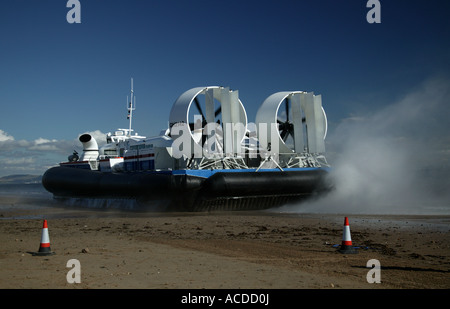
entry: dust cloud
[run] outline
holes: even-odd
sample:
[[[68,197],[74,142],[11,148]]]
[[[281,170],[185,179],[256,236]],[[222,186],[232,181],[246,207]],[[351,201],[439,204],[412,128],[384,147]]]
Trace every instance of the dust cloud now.
[[[450,79],[440,78],[427,81],[393,104],[386,105],[378,104],[381,108],[342,120],[336,128],[327,138],[327,156],[332,166],[330,178],[336,188],[323,197],[297,205],[289,205],[285,211],[300,212],[387,214],[450,214],[450,119]]]

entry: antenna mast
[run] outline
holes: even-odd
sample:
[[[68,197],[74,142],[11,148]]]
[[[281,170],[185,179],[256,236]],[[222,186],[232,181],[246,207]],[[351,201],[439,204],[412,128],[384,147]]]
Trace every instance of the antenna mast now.
[[[128,136],[131,136],[132,126],[132,114],[136,107],[136,98],[134,97],[133,82],[133,78],[131,78],[131,97],[129,103],[128,100],[128,96],[127,99],[127,108],[128,112],[127,119],[129,119],[129,125]],[[134,99],[134,104],[133,102]]]

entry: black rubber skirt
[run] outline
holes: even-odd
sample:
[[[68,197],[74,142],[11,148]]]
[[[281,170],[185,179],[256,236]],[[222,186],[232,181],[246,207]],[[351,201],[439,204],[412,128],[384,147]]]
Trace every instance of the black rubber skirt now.
[[[317,195],[328,191],[330,187],[327,181],[327,171],[321,168],[290,171],[280,171],[218,172],[208,178],[204,178],[186,174],[174,175],[169,172],[157,172],[104,173],[97,171],[64,167],[53,167],[44,174],[42,180],[43,186],[56,197],[79,198],[116,198],[135,199],[143,203],[150,203],[155,200],[167,200],[173,208],[191,211],[214,210],[234,210],[265,209],[280,206],[287,203]]]

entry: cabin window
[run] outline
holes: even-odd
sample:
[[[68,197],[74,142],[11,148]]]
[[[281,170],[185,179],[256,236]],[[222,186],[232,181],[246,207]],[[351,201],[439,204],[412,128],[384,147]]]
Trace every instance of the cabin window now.
[[[105,149],[104,152],[105,156],[115,156],[117,153],[116,149]]]

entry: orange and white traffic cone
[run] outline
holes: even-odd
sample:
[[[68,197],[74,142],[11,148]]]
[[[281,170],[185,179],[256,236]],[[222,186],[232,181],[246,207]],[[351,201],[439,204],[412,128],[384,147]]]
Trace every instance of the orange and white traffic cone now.
[[[345,217],[342,245],[338,251],[341,253],[348,254],[354,254],[358,253],[356,249],[352,246],[352,242],[351,238],[349,222],[347,217]]]
[[[55,253],[51,251],[48,230],[47,220],[44,220],[42,233],[41,237],[40,246],[38,252],[34,252],[33,255],[42,256],[52,255]]]

